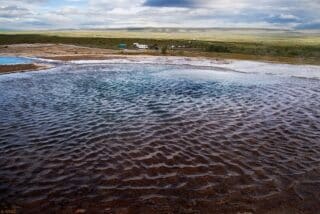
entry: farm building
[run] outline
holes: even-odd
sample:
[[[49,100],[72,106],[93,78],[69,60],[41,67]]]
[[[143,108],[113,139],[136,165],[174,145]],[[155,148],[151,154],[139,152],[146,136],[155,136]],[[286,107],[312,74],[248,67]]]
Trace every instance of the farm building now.
[[[149,48],[148,45],[145,44],[133,43],[133,46],[138,49],[148,49]]]

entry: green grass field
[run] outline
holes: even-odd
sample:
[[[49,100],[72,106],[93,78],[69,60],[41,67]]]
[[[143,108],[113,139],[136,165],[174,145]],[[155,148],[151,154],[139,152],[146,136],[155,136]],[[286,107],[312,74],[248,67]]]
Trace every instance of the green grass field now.
[[[181,46],[185,47],[178,50],[169,51],[168,54],[176,55],[199,56],[217,56],[233,58],[264,59],[275,61],[286,61],[290,63],[298,63],[319,64],[320,54],[320,34],[319,32],[266,30],[210,29],[152,29],[111,30],[101,31],[56,31],[4,32],[0,32],[0,45],[28,43],[54,43],[71,44],[92,47],[111,49],[117,49],[119,43],[124,43],[128,44],[128,48],[133,48],[132,45],[135,42],[151,45],[157,44],[160,47]]]

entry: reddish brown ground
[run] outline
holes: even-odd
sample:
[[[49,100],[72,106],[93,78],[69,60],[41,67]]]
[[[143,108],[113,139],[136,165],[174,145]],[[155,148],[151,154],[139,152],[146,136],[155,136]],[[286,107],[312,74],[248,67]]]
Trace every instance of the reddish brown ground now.
[[[43,65],[31,64],[19,64],[17,65],[0,65],[0,74],[7,73],[19,72],[26,71],[34,70],[38,70],[45,67]]]

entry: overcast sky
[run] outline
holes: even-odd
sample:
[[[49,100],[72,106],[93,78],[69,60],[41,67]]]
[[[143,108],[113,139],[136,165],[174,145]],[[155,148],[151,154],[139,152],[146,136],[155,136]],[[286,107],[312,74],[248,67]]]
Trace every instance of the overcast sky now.
[[[52,29],[73,28],[77,29],[88,28],[115,28],[138,27],[191,27],[195,28],[204,27],[241,27],[264,28],[307,29],[320,29],[320,0],[0,0],[0,29]]]

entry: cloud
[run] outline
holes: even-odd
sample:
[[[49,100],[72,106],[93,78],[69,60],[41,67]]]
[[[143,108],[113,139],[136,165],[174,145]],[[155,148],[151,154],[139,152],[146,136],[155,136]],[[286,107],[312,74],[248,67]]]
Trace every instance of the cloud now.
[[[255,0],[113,0],[115,1],[107,0],[0,0],[0,28],[25,29],[95,28],[122,27],[244,27],[292,29],[296,28],[318,28],[318,20],[320,20],[320,1],[316,0],[259,0],[259,3]]]
[[[320,20],[318,21],[316,21],[308,23],[304,23],[297,26],[296,29],[301,30],[320,30]]]
[[[90,8],[97,9],[101,8],[105,9],[124,8],[129,8],[141,6],[143,4],[144,0],[88,0],[88,4]]]
[[[172,7],[193,8],[203,8],[218,9],[220,8],[226,10],[232,9],[233,10],[242,7],[246,6],[248,2],[248,0],[236,0],[238,1],[230,0],[146,0],[144,4],[144,6],[155,7]]]
[[[301,19],[298,17],[294,15],[290,14],[280,14],[276,15],[272,15],[268,17],[265,19],[267,22],[274,23],[296,23],[300,21]]]
[[[13,18],[25,16],[31,14],[31,12],[26,8],[21,7],[14,5],[10,5],[12,6],[4,6],[0,7],[0,17],[11,18]]]
[[[147,0],[144,4],[144,6],[157,7],[196,7],[198,5],[196,1],[192,0]]]

